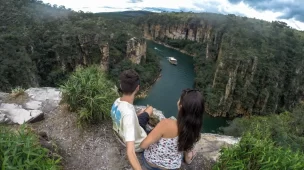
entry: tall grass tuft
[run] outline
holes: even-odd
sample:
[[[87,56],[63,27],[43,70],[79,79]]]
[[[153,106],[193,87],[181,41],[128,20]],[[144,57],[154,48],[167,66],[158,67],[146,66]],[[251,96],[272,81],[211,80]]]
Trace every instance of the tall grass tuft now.
[[[106,75],[101,70],[98,66],[91,66],[87,68],[78,68],[61,87],[62,92],[63,96],[63,102],[66,102],[70,107],[72,111],[76,112],[78,117],[78,121],[81,125],[85,123],[96,123],[110,118],[110,110],[113,102],[118,96],[117,90],[115,87],[114,83],[107,79]]]
[[[5,170],[19,170],[24,169],[33,170],[55,170],[60,169],[59,164],[61,159],[49,158],[49,151],[46,149],[41,147],[39,143],[38,137],[27,128],[23,126],[16,132],[11,130],[6,127],[1,126],[0,129],[0,169]]]
[[[21,95],[25,94],[25,89],[21,87],[18,86],[18,87],[11,89],[11,95],[10,93],[11,97],[16,98]]]

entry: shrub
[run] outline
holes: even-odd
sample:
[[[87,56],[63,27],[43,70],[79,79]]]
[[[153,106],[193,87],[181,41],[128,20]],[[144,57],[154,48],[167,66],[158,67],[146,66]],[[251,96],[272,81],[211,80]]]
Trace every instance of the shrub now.
[[[269,138],[270,134],[266,136],[257,131],[253,133],[245,133],[240,142],[240,143],[230,148],[222,149],[221,154],[219,161],[213,168],[215,170],[236,170],[243,169],[254,170],[287,169],[300,170],[304,169],[304,154],[299,152],[294,152],[289,149],[284,148],[275,146],[274,142]]]
[[[59,164],[61,159],[56,159],[48,157],[49,152],[46,148],[42,148],[39,142],[38,137],[27,128],[23,126],[16,132],[15,132],[5,127],[0,127],[0,169],[5,170],[17,170],[21,169],[42,170],[54,170],[59,169],[58,163]]]
[[[114,85],[111,81],[107,79],[106,75],[102,72],[98,66],[91,66],[87,68],[77,68],[76,70],[61,87],[62,92],[63,96],[63,101],[70,105],[71,110],[76,112],[78,117],[78,122],[82,124],[85,123],[97,123],[103,120],[110,118],[110,112],[111,106],[115,100],[118,96],[117,90]]]
[[[304,110],[304,105],[300,104],[294,109],[292,113],[286,112],[279,114],[273,114],[266,116],[253,116],[249,118],[236,118],[231,122],[229,127],[222,128],[223,132],[227,135],[240,136],[246,132],[250,132],[259,131],[260,133],[265,135],[269,133],[271,138],[275,143],[275,144],[285,148],[289,148],[295,151],[300,151],[304,152],[304,116],[303,118]]]

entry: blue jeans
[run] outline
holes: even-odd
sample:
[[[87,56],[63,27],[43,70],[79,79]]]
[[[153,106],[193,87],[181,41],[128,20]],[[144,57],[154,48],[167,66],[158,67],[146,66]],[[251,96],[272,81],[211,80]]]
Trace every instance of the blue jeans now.
[[[142,153],[142,156],[143,164],[147,170],[162,170],[160,169],[155,167],[151,167],[148,163],[144,156],[144,153]],[[171,169],[174,170],[176,169]]]

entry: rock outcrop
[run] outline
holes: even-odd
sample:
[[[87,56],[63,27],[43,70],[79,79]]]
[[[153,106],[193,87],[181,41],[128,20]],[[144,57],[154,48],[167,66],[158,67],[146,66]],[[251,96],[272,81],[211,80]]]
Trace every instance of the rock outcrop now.
[[[32,123],[44,119],[44,115],[49,113],[58,107],[61,99],[61,93],[58,89],[52,88],[31,88],[26,90],[24,95],[28,96],[25,101],[22,101],[22,103],[14,103],[14,99],[10,99],[9,93],[4,95],[5,96],[0,103],[0,123],[5,123],[9,124],[13,123],[20,124],[31,122]]]
[[[145,39],[139,39],[135,37],[132,37],[127,43],[127,56],[133,63],[138,64],[143,60],[145,61],[146,57],[146,49],[147,47]]]
[[[109,58],[109,46],[108,42],[99,35],[98,34],[95,34],[91,35],[85,35],[79,36],[77,37],[79,45],[82,58],[81,63],[78,64],[89,65],[96,63],[96,61],[99,61],[102,68],[106,71],[108,70]],[[99,56],[98,54],[99,52]]]
[[[211,25],[207,25],[195,26],[188,24],[165,25],[158,24],[145,24],[143,27],[144,34],[145,38],[150,39],[158,39],[156,38],[165,39],[163,38],[186,40],[201,42],[204,42],[209,41],[211,37],[212,29]]]
[[[102,56],[101,59],[101,63],[100,63],[102,68],[104,71],[108,71],[109,67],[109,44],[107,43],[105,44],[104,45],[100,47],[100,51]]]

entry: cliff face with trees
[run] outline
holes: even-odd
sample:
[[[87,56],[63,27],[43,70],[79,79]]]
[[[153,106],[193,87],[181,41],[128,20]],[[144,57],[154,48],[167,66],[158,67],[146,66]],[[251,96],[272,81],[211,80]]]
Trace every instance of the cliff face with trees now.
[[[232,15],[209,14],[207,13],[200,14],[188,13],[163,13],[147,15],[137,20],[137,24],[141,26],[146,38],[164,43],[194,55],[196,76],[195,86],[204,92],[207,102],[207,109],[209,113],[215,116],[228,116],[249,115],[254,114],[261,115],[279,112],[283,110],[288,110],[295,106],[303,96],[304,92],[304,77],[303,73],[304,67],[304,33],[290,28],[284,22],[274,22],[270,23],[265,21]]]
[[[162,42],[190,53],[194,56],[196,76],[195,85],[204,92],[207,102],[207,111],[211,114],[216,116],[261,115],[289,110],[304,96],[303,55],[304,33],[289,28],[284,22],[269,22],[232,15],[181,13],[168,13],[154,14],[146,12],[135,12],[124,15],[117,13],[97,14],[78,12],[73,11],[62,6],[53,6],[34,0],[12,1],[0,0],[0,91],[8,91],[11,87],[21,86],[25,88],[33,86],[57,86],[70,73],[78,66],[87,66],[93,64],[98,64],[108,72],[110,76],[115,79],[123,69],[133,68],[140,73],[142,81],[144,87],[152,83],[158,73],[159,67],[158,59],[146,47],[145,41],[141,39],[143,35],[147,38]],[[129,22],[138,15],[143,17],[136,19],[136,25]]]
[[[154,63],[156,66],[148,70],[141,69],[143,62],[140,66],[141,57],[144,62],[147,54],[147,65],[151,61],[155,62],[156,58],[152,53],[146,54],[146,44],[144,40],[141,40],[142,36],[141,30],[136,26],[130,23],[97,14],[85,13],[81,11],[77,12],[67,9],[63,6],[45,4],[37,0],[24,0],[20,1],[8,0],[0,0],[0,66],[0,91],[7,91],[17,86],[21,86],[25,88],[39,86],[56,86],[63,80],[78,66],[88,66],[94,64],[100,65],[104,70],[108,71],[109,75],[115,79],[117,68],[115,67],[123,62],[124,68],[135,68],[139,71],[141,75],[150,74],[157,74],[159,65]],[[145,79],[143,85],[150,83],[158,75]],[[137,44],[132,41],[136,36],[142,42]],[[129,50],[126,47],[135,47]]]

